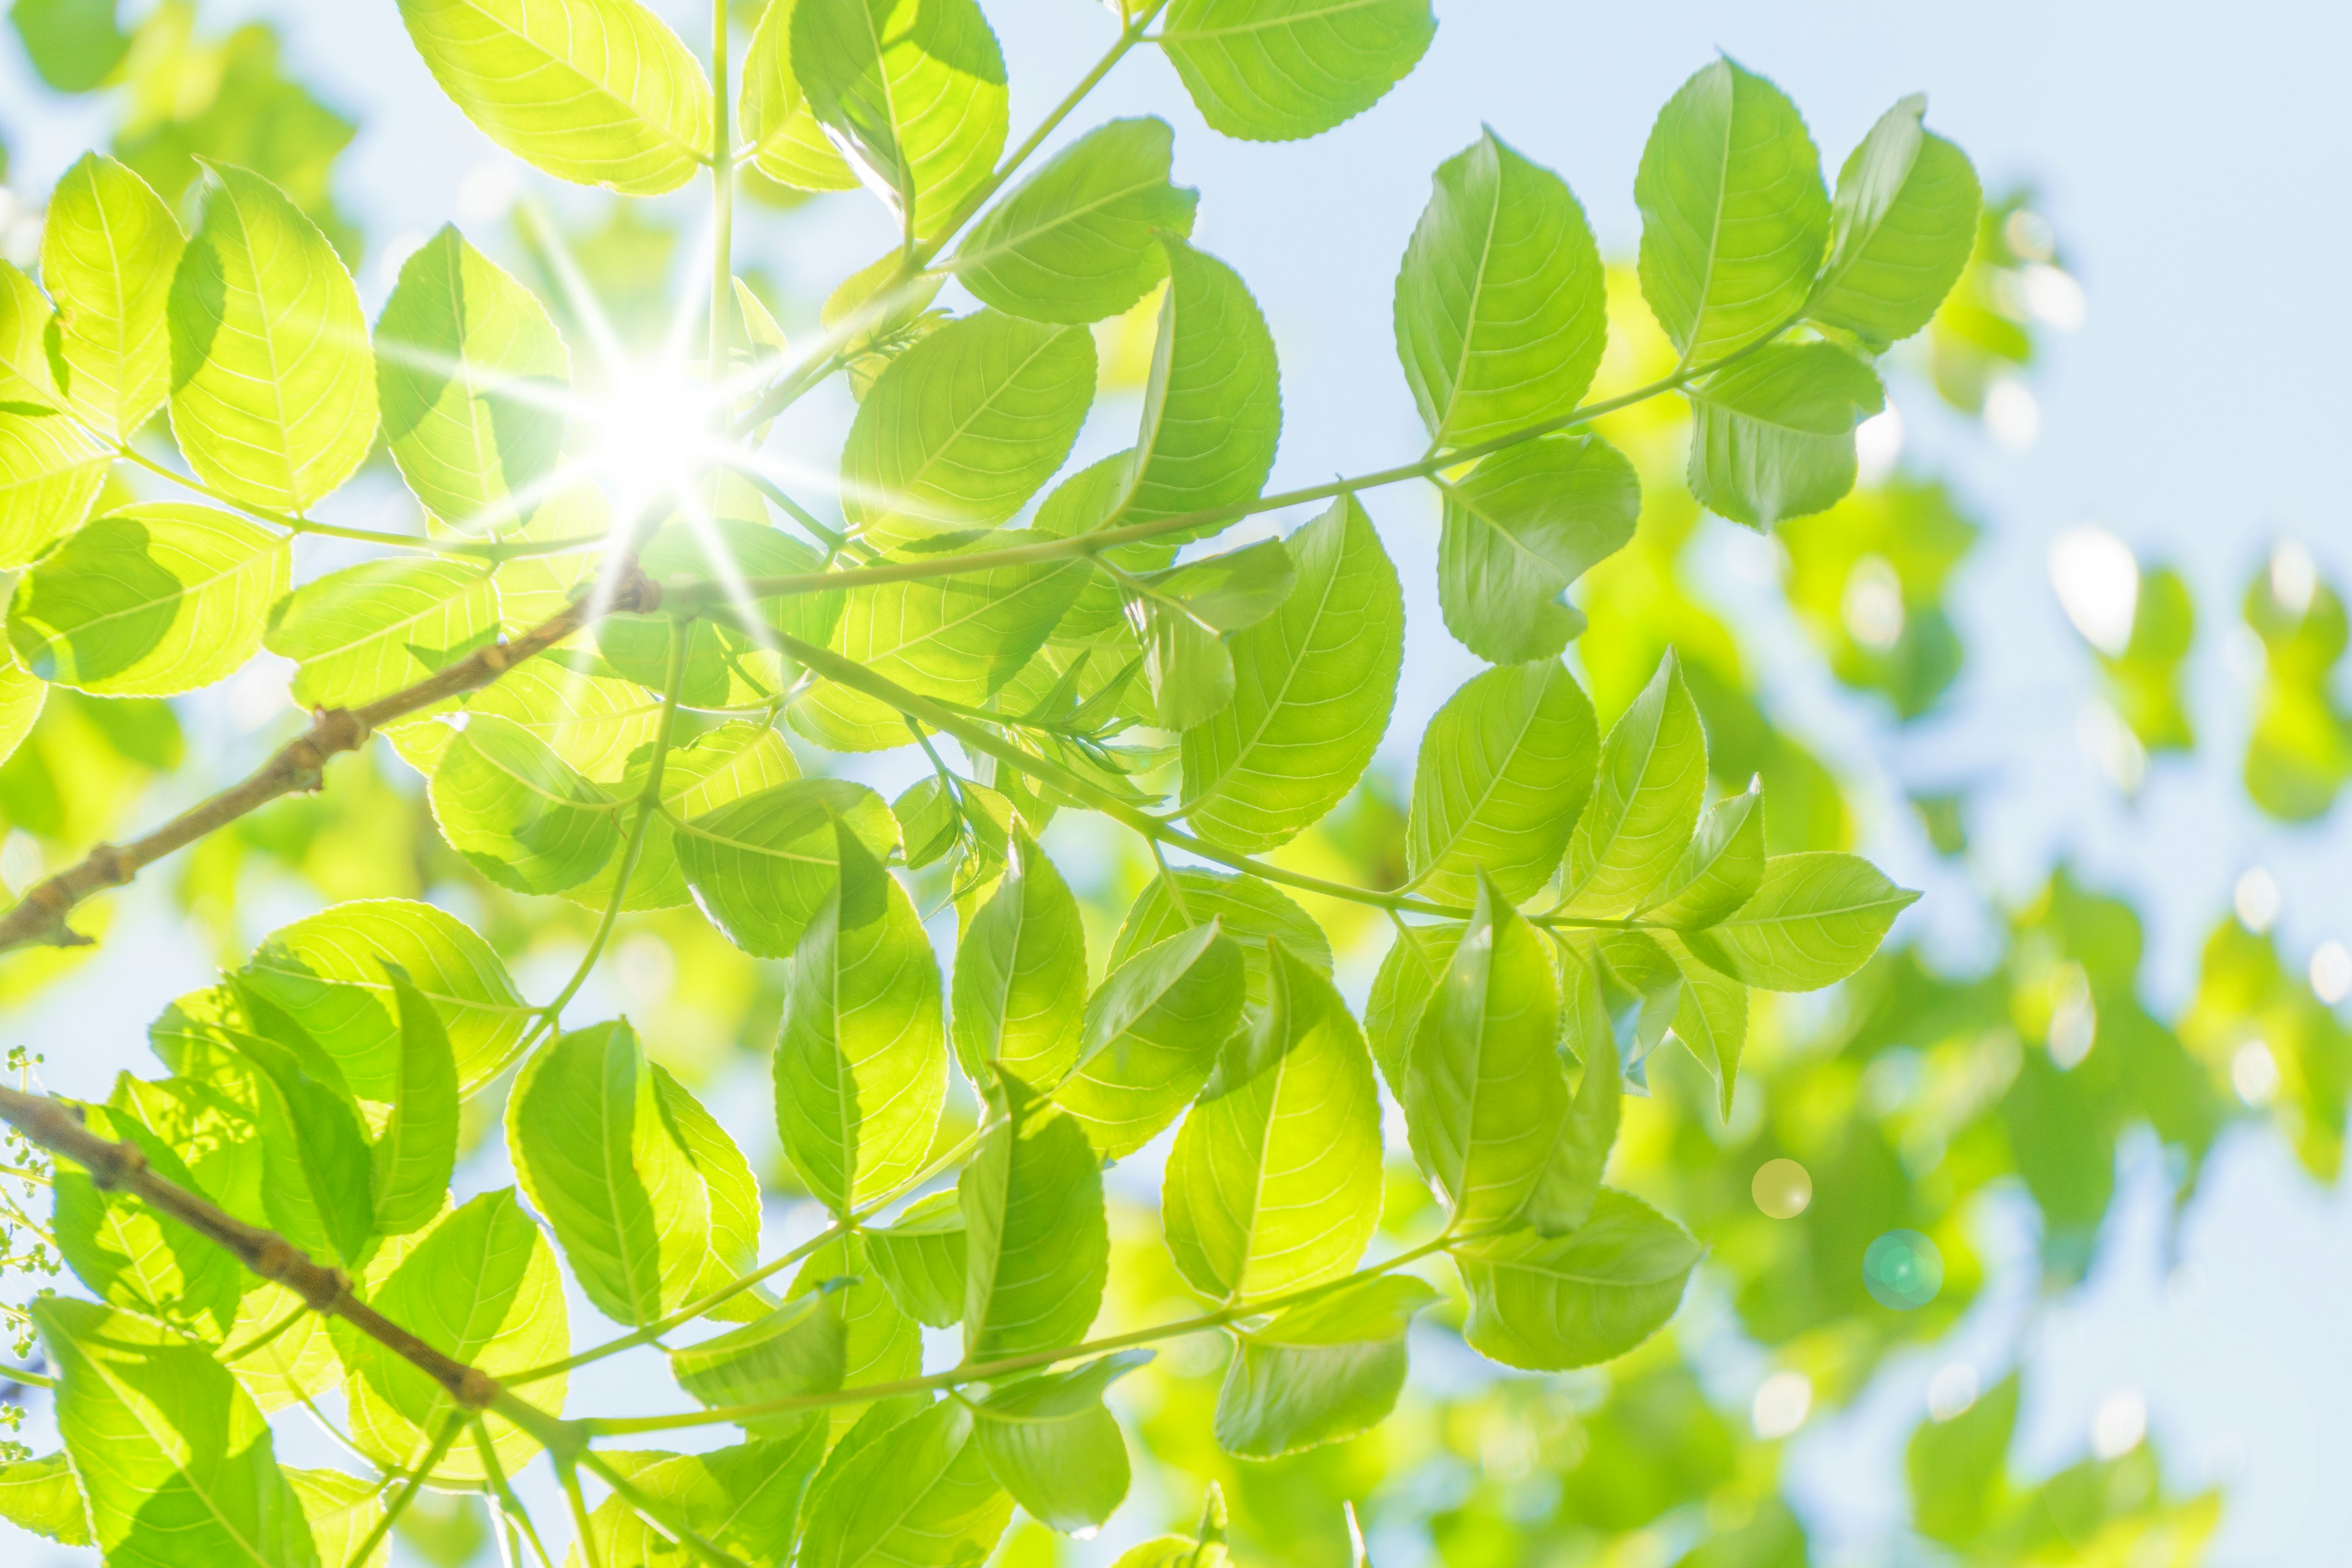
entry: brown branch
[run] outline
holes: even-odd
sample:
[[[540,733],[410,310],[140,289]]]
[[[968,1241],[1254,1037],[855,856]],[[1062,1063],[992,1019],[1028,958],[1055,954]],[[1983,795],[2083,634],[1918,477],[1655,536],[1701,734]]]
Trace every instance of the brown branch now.
[[[0,919],[0,953],[31,945],[81,946],[92,940],[69,927],[68,917],[78,905],[96,893],[129,883],[142,868],[204,837],[280,795],[321,788],[324,764],[333,756],[360,749],[377,728],[490,683],[523,661],[559,644],[593,620],[596,611],[585,598],[574,601],[555,617],[510,641],[499,639],[420,681],[356,709],[320,710],[309,729],[279,749],[259,770],[127,845],[97,845],[79,861],[35,886]],[[632,566],[603,609],[642,613],[658,607],[662,590]]]
[[[226,1250],[258,1277],[287,1286],[313,1310],[342,1319],[432,1378],[465,1413],[494,1410],[551,1447],[568,1446],[568,1424],[520,1400],[489,1373],[449,1356],[357,1299],[349,1278],[340,1269],[320,1264],[277,1233],[250,1225],[153,1172],[135,1144],[109,1141],[90,1130],[69,1102],[0,1086],[0,1118],[53,1154],[80,1165],[101,1190],[127,1192]]]

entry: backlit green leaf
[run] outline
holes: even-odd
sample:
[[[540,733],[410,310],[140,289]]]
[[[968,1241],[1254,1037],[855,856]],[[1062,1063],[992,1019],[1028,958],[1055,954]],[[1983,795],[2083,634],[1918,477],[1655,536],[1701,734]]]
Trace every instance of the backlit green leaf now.
[[[1279,609],[1295,585],[1296,570],[1286,545],[1270,538],[1226,553],[1134,576],[1120,584],[1127,594],[1126,612],[1142,644],[1146,671],[1160,728],[1183,731],[1205,721],[1230,703],[1234,689],[1234,666],[1223,635],[1261,622]]]
[[[1380,1100],[1361,1034],[1328,977],[1271,942],[1269,1003],[1247,1032],[1233,1037],[1176,1141],[1166,1169],[1162,1209],[1168,1245],[1181,1273],[1202,1294],[1219,1300],[1264,1297],[1343,1274],[1356,1264],[1379,1218],[1381,1196]]]
[[[1694,496],[1720,515],[1760,530],[1831,507],[1852,489],[1857,474],[1854,426],[1885,407],[1884,391],[1874,370],[1837,346],[1824,342],[1767,347],[1688,389],[1695,417],[1686,479]]]
[[[9,7],[9,18],[42,82],[62,93],[89,92],[104,84],[128,52],[131,40],[118,22],[116,0],[18,0]]]
[[[390,1542],[381,1542],[366,1558],[354,1562],[354,1553],[374,1527],[383,1510],[380,1486],[341,1470],[286,1467],[281,1471],[302,1507],[321,1568],[389,1568]]]
[[[388,1237],[408,1234],[430,1223],[442,1210],[454,1166],[459,1133],[459,1092],[454,1056],[435,1006],[396,965],[386,965],[402,1032],[399,1078],[392,1097],[390,1113],[371,1149],[372,1197],[376,1230]]]
[[[1370,107],[1418,64],[1436,28],[1428,0],[1173,0],[1156,32],[1198,109],[1213,127],[1227,135],[1255,141],[1295,140],[1328,130]]]
[[[1426,1004],[1446,972],[1464,927],[1455,923],[1400,924],[1394,940],[1377,972],[1364,1011],[1368,1047],[1391,1092],[1402,1102],[1407,1066]]]
[[[507,1137],[512,1163],[534,1208],[548,1221],[585,1294],[608,1318],[640,1327],[713,1291],[752,1266],[761,1226],[758,1184],[734,1142],[686,1089],[664,1068],[647,1061],[634,1032],[624,1020],[572,1031],[541,1048],[523,1068],[508,1103]]]
[[[1748,984],[1769,990],[1804,991],[1825,986],[1854,972],[1875,952],[1895,917],[1920,895],[1895,886],[1864,858],[1839,852],[1808,852],[1767,859],[1758,892],[1733,914],[1703,931],[1685,931],[1684,942],[1708,964]]]
[[[722,1335],[670,1352],[671,1370],[682,1389],[713,1408],[833,1392],[843,1384],[846,1334],[835,1291],[812,1292],[789,1301]],[[740,1424],[756,1436],[791,1436],[808,1421],[808,1412],[790,1412],[769,1417],[752,1417]]]
[[[869,1229],[862,1233],[866,1259],[904,1310],[918,1321],[937,1328],[951,1327],[961,1321],[966,1293],[965,1280],[969,1245],[960,1195],[950,1189],[918,1200],[889,1226]]]
[[[89,1516],[65,1454],[61,1452],[0,1464],[0,1517],[19,1528],[68,1546],[92,1546]]]
[[[557,463],[566,424],[560,404],[570,380],[569,356],[545,309],[530,291],[469,245],[453,226],[446,226],[406,260],[375,327],[376,374],[385,435],[394,460],[425,509],[465,531],[499,530],[530,519]]]
[[[377,416],[375,376],[364,318],[352,280],[327,239],[277,186],[244,169],[220,164],[205,186],[201,226],[179,260],[168,297],[172,426],[181,451],[196,475],[239,501],[299,513],[335,489],[359,467],[374,437]]]
[[[821,1478],[813,1498],[799,1561],[808,1568],[953,1568],[983,1561],[1009,1522],[1013,1502],[991,1472],[974,1429],[978,1419],[966,1404],[951,1398],[933,1405],[890,1428],[862,1448],[834,1476]]]
[[[1005,1071],[1034,1089],[1051,1088],[1077,1060],[1087,972],[1084,927],[1076,901],[1056,868],[1026,833],[1017,833],[1004,878],[966,928],[957,949],[952,993],[953,1038],[959,1063],[974,1082],[992,1071]]]
[[[922,1371],[923,1336],[917,1320],[905,1311],[868,1260],[864,1232],[837,1237],[813,1249],[795,1274],[786,1293],[788,1302],[823,1289],[844,1327],[843,1385],[853,1388],[898,1382],[917,1376]],[[836,1443],[835,1455],[847,1446],[845,1436],[874,1406],[856,1402],[832,1405],[826,1426]],[[950,1316],[961,1316],[962,1302],[960,1293]],[[940,1195],[954,1203],[951,1191]]]
[[[1676,867],[1658,890],[1657,898],[1642,912],[1646,921],[1680,928],[1699,928],[1717,922],[1748,901],[1759,887],[1764,867],[1764,816],[1760,785],[1752,783],[1750,789],[1708,806]]]
[[[1482,882],[1471,919],[1423,1012],[1407,1062],[1402,1097],[1414,1154],[1445,1194],[1456,1222],[1483,1223],[1507,1220],[1520,1213],[1540,1177],[1569,1104],[1568,1086],[1555,1047],[1559,1027],[1559,993],[1544,938],[1490,885]]]
[[[430,795],[436,819],[450,844],[489,879],[524,893],[549,893],[579,883],[604,866],[619,848],[622,834],[616,800],[611,793],[583,778],[530,733],[505,719],[476,714],[448,744],[432,780]]]
[[[632,1485],[680,1523],[748,1568],[781,1568],[789,1561],[805,1489],[824,1453],[824,1423],[803,1420],[803,1430],[791,1436],[755,1439],[709,1452],[687,1455],[635,1454],[604,1449],[604,1459],[625,1472]],[[688,1568],[698,1561],[688,1545],[670,1539],[615,1495],[593,1510],[591,1526],[604,1568]]]
[[[1131,524],[1246,502],[1259,496],[1273,465],[1281,428],[1279,377],[1274,342],[1262,313],[1239,276],[1224,263],[1171,236],[1163,239],[1171,279],[1160,310],[1157,347],[1146,387],[1131,488],[1115,514],[1118,523]],[[1206,536],[1221,524],[1202,524],[1166,536],[1178,539]]]
[[[1080,324],[1118,314],[1135,305],[1166,273],[1165,255],[1156,238],[1160,233],[1190,236],[1198,193],[1170,184],[1172,131],[1157,117],[1113,120],[1071,143],[1004,197],[975,226],[950,264],[959,279],[982,302],[1029,320]]]
[[[571,1349],[563,1290],[554,1253],[509,1187],[477,1195],[415,1238],[369,1300],[380,1311],[444,1353],[498,1376],[562,1359]],[[345,1384],[352,1438],[370,1458],[387,1467],[412,1467],[423,1460],[434,1433],[453,1410],[452,1397],[439,1384],[380,1342],[338,1325],[338,1340],[349,1373]],[[536,1452],[539,1445],[501,1416],[489,1413],[486,1418],[501,1464],[510,1475]],[[471,1443],[456,1444],[433,1473],[449,1482],[479,1482],[484,1475],[479,1451]],[[561,1412],[567,1379],[561,1373],[529,1384],[518,1395],[551,1414]]]
[[[1222,712],[1184,734],[1181,750],[1184,811],[1195,830],[1227,847],[1252,853],[1284,843],[1328,812],[1355,785],[1388,723],[1402,658],[1403,609],[1399,580],[1370,520],[1351,497],[1344,497],[1288,542],[1298,574],[1291,594],[1276,615],[1233,637],[1235,697]]]
[[[1487,131],[1475,144],[1438,167],[1432,197],[1409,244],[1396,286],[1393,313],[1399,356],[1433,442],[1457,448],[1518,431],[1574,409],[1599,363],[1606,338],[1602,268],[1580,205],[1559,175],[1527,160]]]
[[[1703,1250],[1686,1232],[1635,1197],[1604,1187],[1586,1225],[1567,1237],[1547,1238],[1530,1228],[1458,1247],[1454,1253],[1472,1305],[1465,1334],[1473,1348],[1498,1363],[1528,1370],[1554,1371],[1597,1364],[1632,1350],[1671,1318]]]
[[[1215,921],[1240,946],[1246,982],[1244,1017],[1255,1016],[1267,1003],[1270,971],[1265,939],[1277,938],[1292,955],[1328,975],[1332,966],[1331,950],[1324,932],[1298,904],[1269,881],[1238,874],[1186,866],[1153,879],[1129,907],[1110,955],[1109,967],[1116,972],[1142,951],[1170,937]]]
[[[1641,694],[1612,726],[1603,744],[1593,795],[1570,841],[1563,879],[1567,910],[1579,914],[1613,918],[1633,912],[1673,874],[1691,839],[1706,784],[1706,739],[1697,710],[1675,660],[1669,655]]]
[[[291,690],[296,702],[310,708],[354,708],[421,680],[498,637],[498,595],[490,575],[480,568],[450,561],[394,557],[349,566],[304,584],[274,607],[263,641],[268,649],[299,662]]]
[[[1587,625],[1581,612],[1565,600],[1566,591],[1587,571],[1632,540],[1641,503],[1639,481],[1629,461],[1598,437],[1547,437],[1486,458],[1461,481],[1446,484],[1439,551],[1439,601],[1448,629],[1472,651],[1496,664],[1555,658]]]
[[[714,607],[697,616],[685,632],[687,645],[679,687],[681,706],[703,710],[757,709],[779,702],[798,672],[776,643],[776,632],[821,645],[831,636],[842,605],[839,593],[781,595]],[[818,571],[821,562],[812,548],[768,524],[761,498],[739,479],[724,474],[713,478],[709,519],[675,521],[658,531],[640,552],[640,568],[662,584],[799,574]],[[667,613],[608,615],[596,626],[597,649],[614,671],[655,691],[667,689],[670,641],[677,623]]]
[[[883,548],[934,534],[993,525],[1011,518],[1062,465],[1094,399],[1097,352],[1090,333],[1079,328],[1045,325],[984,310],[940,327],[892,361],[861,403],[841,459],[845,516],[862,537]]]
[[[454,917],[433,906],[401,899],[346,901],[278,929],[264,939],[239,978],[296,1020],[331,1057],[354,1095],[380,1103],[391,1100],[398,1084],[402,1035],[383,965],[387,960],[401,966],[439,1013],[456,1059],[461,1092],[470,1094],[501,1071],[521,1041],[531,1017],[497,953],[487,942]]]
[[[718,808],[796,779],[799,766],[778,731],[755,723],[733,722],[718,726],[683,745],[674,745],[664,761],[659,808],[649,823],[623,907],[625,911],[664,909],[689,903],[692,896],[676,846],[677,824],[716,812]],[[616,855],[598,872],[566,894],[587,907],[600,910],[608,904],[623,858]],[[640,751],[619,783],[618,793],[623,799],[634,798],[643,790],[650,749]]]
[[[1412,885],[1433,899],[1461,903],[1474,898],[1482,871],[1509,899],[1529,898],[1553,876],[1591,791],[1599,742],[1591,703],[1564,666],[1556,660],[1500,667],[1473,678],[1441,708],[1423,734],[1404,845]]]
[[[897,845],[898,826],[880,797],[862,785],[835,779],[799,779],[760,791],[675,823],[673,845],[687,882],[706,915],[737,945],[759,957],[789,957],[836,881],[839,860],[835,818],[848,824],[869,856],[885,860]]]
[[[131,1568],[181,1568],[194,1563],[247,1563],[260,1568],[317,1568],[319,1561],[299,1502],[277,1465],[268,1424],[205,1348],[144,1319],[84,1301],[49,1297],[31,1309],[42,1340],[61,1373],[56,1419],[88,1502],[90,1532],[108,1563]]]
[[[930,1146],[945,1094],[947,1060],[937,964],[920,920],[902,889],[842,823],[836,850],[841,868],[792,954],[774,1068],[778,1123],[786,1154],[811,1192],[839,1215],[894,1186],[916,1171]]]
[[[697,173],[711,146],[712,94],[701,65],[663,21],[637,0],[401,0],[400,10],[414,43],[443,89],[483,132],[515,154],[558,177],[638,195],[675,189]]]
[[[1217,1399],[1214,1429],[1221,1447],[1244,1458],[1268,1459],[1363,1432],[1387,1418],[1408,1373],[1405,1337],[1414,1314],[1439,1299],[1436,1290],[1412,1276],[1390,1273],[1287,1309],[1259,1329],[1236,1333],[1236,1349]]]
[[[1833,203],[1828,257],[1805,310],[1811,319],[1854,332],[1868,342],[1891,343],[1924,328],[1965,268],[1974,247],[1982,200],[1979,184],[1967,155],[1952,143],[1923,130],[1926,95],[1913,95],[1899,101],[1878,121],[1842,169]]]
[[[1542,1178],[1529,1205],[1528,1216],[1532,1226],[1545,1236],[1564,1236],[1582,1226],[1591,1216],[1620,1126],[1623,1091],[1623,1055],[1614,1027],[1622,1015],[1581,1005],[1594,992],[1612,1002],[1625,989],[1612,972],[1605,958],[1573,946],[1564,953],[1567,1036],[1584,1068]],[[1639,1018],[1640,994],[1634,993],[1634,1017]]]
[[[85,518],[103,482],[111,452],[62,413],[60,395],[51,375],[44,339],[53,316],[49,304],[33,282],[13,266],[0,260],[0,566],[22,565]]]
[[[789,83],[782,92],[770,74],[756,121],[747,82],[746,129],[766,171],[788,184],[810,184],[803,147],[832,138],[837,164],[846,162],[859,182],[883,197],[909,233],[935,233],[992,171],[1004,142],[1008,120],[1004,65],[994,36],[973,0],[800,0],[772,7],[789,30]],[[820,170],[821,188],[831,188],[830,170]]]
[[[172,280],[185,241],[169,208],[137,174],[110,157],[87,153],[58,182],[42,228],[41,277],[58,301],[57,378],[73,412],[101,434],[127,441],[163,402],[170,386],[171,361],[165,311]]]
[[[1797,109],[1776,86],[1720,57],[1685,81],[1662,110],[1643,151],[1634,189],[1643,219],[1639,270],[1643,294],[1686,363],[1706,364],[1748,345],[1794,318],[1804,305],[1827,241],[1831,215],[1817,153]]]
[[[1140,1147],[1171,1122],[1206,1081],[1222,1047],[1240,1017],[1244,996],[1242,949],[1213,921],[1157,942],[1119,963],[1087,1004],[1078,1068],[1055,1092],[1055,1100],[1074,1116],[1101,1157],[1115,1160]]]
[[[1682,993],[1672,1026],[1674,1034],[1708,1071],[1717,1084],[1719,1115],[1729,1120],[1748,1023],[1748,986],[1694,958],[1677,938],[1667,932],[1659,938],[1683,971]]]
[[[348,1267],[359,1264],[378,1233],[373,1215],[373,1158],[359,1107],[331,1058],[297,1021],[266,997],[232,980],[247,1027],[228,1039],[257,1071],[257,1100],[265,1164],[264,1207],[273,1226],[307,1248],[320,1246]]]
[[[957,1184],[969,1240],[963,1324],[966,1360],[976,1363],[1080,1342],[1100,1308],[1108,1268],[1108,1237],[1099,1158],[1076,1119],[1013,1083],[1002,1083],[989,1094],[984,1114],[991,1124]]]
[[[1125,1499],[1131,1476],[1123,1436],[1101,1400],[1104,1390],[1114,1381],[1152,1359],[1150,1351],[1130,1350],[1100,1358],[1064,1373],[1049,1373],[995,1386],[971,1404],[976,1438],[992,1474],[1031,1516],[1056,1531],[1087,1537],[1105,1524]]]
[[[227,512],[184,503],[152,502],[126,508],[79,528],[18,579],[7,622],[9,643],[24,668],[45,679],[108,696],[163,696],[195,689],[236,671],[258,649],[269,609],[288,586],[291,556],[285,540]]]
[[[232,1321],[247,1279],[234,1259],[215,1244],[129,1194],[102,1189],[81,1168],[61,1161],[54,1173],[54,1240],[59,1255],[85,1286],[112,1305],[170,1323],[184,1332],[217,1343]],[[158,1175],[193,1188],[195,1184],[175,1150],[142,1120],[121,1087],[112,1106],[81,1107],[83,1122],[100,1137],[132,1143]]]

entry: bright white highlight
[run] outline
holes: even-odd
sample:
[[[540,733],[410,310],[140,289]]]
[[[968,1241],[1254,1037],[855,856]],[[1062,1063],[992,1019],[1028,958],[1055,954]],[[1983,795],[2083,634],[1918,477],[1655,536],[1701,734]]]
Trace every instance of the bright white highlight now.
[[[2038,403],[2031,390],[2019,379],[2005,377],[1994,382],[1986,394],[1983,416],[1988,431],[1998,445],[2013,452],[2030,449],[2038,437],[2041,417]]]
[[[2048,1047],[2053,1061],[2063,1069],[2073,1069],[2088,1055],[2095,1039],[2096,1016],[2086,973],[2079,963],[2070,962],[2058,967],[2051,982],[2053,1010],[2048,1034]]]
[[[1767,1440],[1785,1437],[1800,1428],[1809,1415],[1813,1388],[1807,1374],[1790,1369],[1774,1373],[1764,1381],[1755,1394],[1751,1413],[1754,1428],[1759,1436]]]
[[[2284,540],[2273,551],[2269,565],[2271,595],[2281,606],[2300,616],[2307,613],[2317,585],[2316,565],[2307,550],[2297,540]]]
[[[2314,994],[2324,1003],[2333,1006],[2352,995],[2352,952],[2343,942],[2332,939],[2321,944],[2314,954],[2309,966],[2309,978]]]
[[[1939,1369],[1931,1379],[1927,1392],[1928,1407],[1931,1417],[1939,1423],[1955,1419],[1973,1406],[1980,1394],[1979,1373],[1971,1363],[1953,1363]]]
[[[2099,1458],[2112,1461],[2130,1452],[2145,1439],[2148,1416],[2144,1398],[2137,1391],[2126,1389],[2112,1394],[2099,1406],[2094,1419],[2092,1436],[2093,1449]]]
[[[2280,1085],[2280,1074],[2275,1058],[2266,1042],[2256,1038],[2241,1046],[2231,1056],[2231,1077],[2233,1089],[2247,1105],[2257,1108],[2266,1105],[2274,1098]]]
[[[2281,893],[2275,880],[2266,869],[2257,867],[2243,873],[2235,885],[2232,900],[2234,911],[2242,923],[2256,935],[2268,931],[2276,920],[2281,909]]]
[[[2127,647],[2136,617],[2139,579],[2138,565],[2128,546],[2112,531],[2086,523],[2064,531],[2053,541],[2048,556],[2048,570],[2063,610],[2078,632],[2100,652],[2118,658]]]
[[[1901,639],[1906,622],[1901,580],[1894,566],[1882,555],[1872,553],[1859,558],[1849,572],[1841,607],[1845,628],[1857,643],[1874,652],[1886,653]]]
[[[2021,269],[2021,282],[2026,308],[2032,316],[2053,330],[2071,332],[2079,329],[2086,319],[2087,299],[2080,283],[2067,272],[2045,263],[2033,263]]]
[[[1866,485],[1880,481],[1894,470],[1903,447],[1905,429],[1898,409],[1890,405],[1880,413],[1862,422],[1854,430],[1860,483]]]

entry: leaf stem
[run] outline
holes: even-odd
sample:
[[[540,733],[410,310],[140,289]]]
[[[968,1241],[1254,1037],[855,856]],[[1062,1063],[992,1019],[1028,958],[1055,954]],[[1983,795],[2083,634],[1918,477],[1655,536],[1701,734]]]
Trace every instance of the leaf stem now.
[[[404,1483],[359,1544],[345,1561],[345,1568],[362,1568],[377,1547],[381,1545],[425,1483],[425,1479],[448,1450],[465,1424],[464,1412],[453,1410],[442,1422],[425,1456],[407,1475]]]
[[[4,1383],[55,1390],[59,1384],[55,1377],[24,1368],[11,1367],[0,1367],[0,1383]]]
[[[674,1512],[639,1488],[592,1449],[583,1451],[579,1461],[593,1471],[621,1499],[642,1518],[712,1568],[746,1568],[740,1560],[714,1545],[675,1516]]]
[[[551,1568],[551,1561],[527,1509],[513,1491],[485,1421],[478,1415],[467,1422],[499,1512],[520,1530],[542,1568]]]

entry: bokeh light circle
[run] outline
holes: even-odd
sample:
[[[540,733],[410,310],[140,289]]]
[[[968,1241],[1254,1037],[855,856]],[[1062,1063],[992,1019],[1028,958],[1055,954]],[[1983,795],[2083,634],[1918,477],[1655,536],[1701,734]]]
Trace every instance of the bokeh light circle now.
[[[1769,1217],[1782,1220],[1795,1217],[1809,1206],[1812,1194],[1812,1180],[1804,1166],[1792,1159],[1778,1158],[1766,1163],[1757,1170],[1750,1188],[1758,1207]]]
[[[1899,1310],[1913,1310],[1929,1304],[1940,1291],[1944,1278],[1944,1265],[1938,1249],[1928,1237],[1914,1230],[1897,1230],[1885,1233],[1873,1241],[1864,1255],[1863,1270],[1865,1286],[1872,1297],[1884,1306]]]

